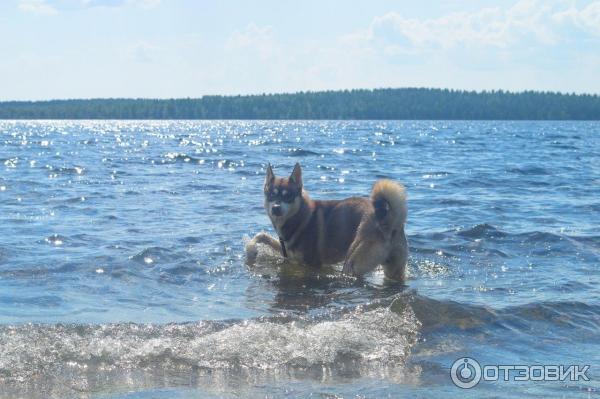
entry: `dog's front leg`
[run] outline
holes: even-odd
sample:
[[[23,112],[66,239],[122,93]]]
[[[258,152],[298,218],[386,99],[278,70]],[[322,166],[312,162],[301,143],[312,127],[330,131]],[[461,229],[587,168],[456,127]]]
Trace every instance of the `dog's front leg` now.
[[[258,255],[258,250],[257,245],[262,244],[266,245],[270,247],[275,251],[279,253],[282,251],[280,242],[265,232],[262,232],[255,235],[246,245],[246,260],[249,265],[253,265],[255,262]]]
[[[361,276],[371,271],[385,261],[385,249],[381,243],[374,241],[361,241],[352,245],[348,255],[344,263],[343,273],[350,275]]]
[[[402,235],[399,237],[395,246],[391,251],[383,266],[386,278],[403,282],[406,280],[406,272],[408,257],[408,244],[403,232]]]

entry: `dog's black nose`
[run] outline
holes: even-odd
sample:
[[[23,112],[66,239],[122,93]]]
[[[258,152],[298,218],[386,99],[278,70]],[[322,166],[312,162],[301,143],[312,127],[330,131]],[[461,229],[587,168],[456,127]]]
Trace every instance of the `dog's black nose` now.
[[[272,206],[272,211],[273,215],[277,216],[281,216],[282,215],[282,211],[281,206],[276,204]]]

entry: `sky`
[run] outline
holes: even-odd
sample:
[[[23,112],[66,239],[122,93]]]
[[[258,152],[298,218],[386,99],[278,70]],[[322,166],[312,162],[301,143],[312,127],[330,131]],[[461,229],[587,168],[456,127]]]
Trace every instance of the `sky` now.
[[[212,94],[248,94],[386,87],[429,87],[475,90],[536,90],[600,94],[600,1],[552,0],[449,0],[443,1],[359,0],[255,0],[2,0],[0,4],[0,100],[33,100],[112,97],[159,98],[199,97]]]

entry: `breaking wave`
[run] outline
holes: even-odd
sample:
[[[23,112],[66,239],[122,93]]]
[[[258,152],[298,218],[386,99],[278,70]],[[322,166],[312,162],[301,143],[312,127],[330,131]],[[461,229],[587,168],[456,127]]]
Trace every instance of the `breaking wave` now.
[[[114,387],[114,379],[127,375],[127,380],[120,383],[129,386],[160,385],[152,376],[156,374],[186,375],[190,378],[230,375],[236,378],[275,378],[280,374],[325,379],[337,376],[392,375],[396,378],[404,378],[404,368],[411,348],[417,341],[419,324],[410,306],[391,306],[399,297],[346,310],[342,310],[318,317],[298,316],[278,316],[236,321],[207,321],[159,325],[127,323],[95,325],[60,324],[48,325],[31,324],[0,327],[0,346],[4,349],[0,362],[0,382],[7,392],[14,390],[21,393],[48,392],[63,394],[101,389],[102,376],[109,377]]]

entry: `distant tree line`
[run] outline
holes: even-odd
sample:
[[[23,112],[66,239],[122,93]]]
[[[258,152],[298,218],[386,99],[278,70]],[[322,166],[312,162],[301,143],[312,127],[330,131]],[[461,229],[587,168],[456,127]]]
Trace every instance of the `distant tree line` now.
[[[0,119],[431,119],[508,120],[600,120],[600,96],[588,94],[565,94],[553,92],[526,91],[522,92],[492,91],[479,92],[441,89],[413,88],[399,88],[397,89],[353,90],[234,96],[206,96],[195,99],[91,99],[36,101],[14,101],[0,102]]]

